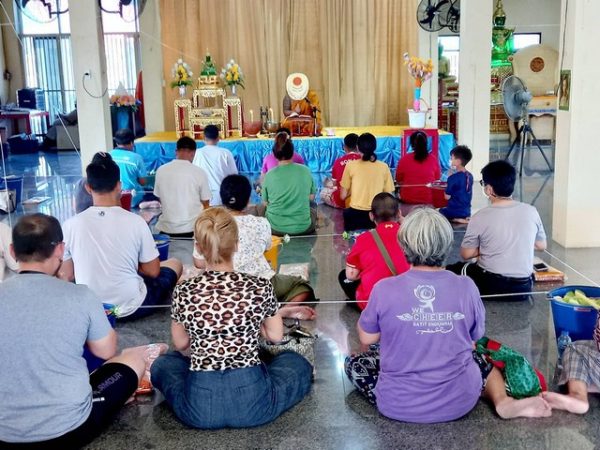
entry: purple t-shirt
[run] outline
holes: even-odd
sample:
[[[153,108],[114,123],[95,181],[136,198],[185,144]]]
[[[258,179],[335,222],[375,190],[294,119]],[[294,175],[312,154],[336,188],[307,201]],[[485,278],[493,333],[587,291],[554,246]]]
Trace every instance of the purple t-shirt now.
[[[484,335],[485,319],[485,309],[475,285],[470,278],[456,275],[448,271],[422,271],[412,269],[399,276],[384,279],[375,285],[366,308],[359,319],[360,326],[366,333],[380,333],[380,372],[375,391],[379,411],[387,417],[407,422],[428,423],[451,421],[468,413],[477,403],[482,387],[481,371],[472,357],[473,343]]]
[[[261,173],[264,174],[266,173],[278,165],[279,161],[276,158],[273,153],[269,153],[263,160],[263,164],[261,169]],[[301,155],[295,152],[293,153],[292,162],[305,165],[305,162]]]

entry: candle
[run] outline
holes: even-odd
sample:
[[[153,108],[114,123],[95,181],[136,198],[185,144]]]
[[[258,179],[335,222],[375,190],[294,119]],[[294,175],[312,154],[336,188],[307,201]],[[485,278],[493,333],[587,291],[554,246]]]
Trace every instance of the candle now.
[[[273,114],[273,109],[271,108],[269,108],[269,121],[272,122],[273,122],[274,115]]]
[[[251,108],[250,113],[250,122],[253,122],[254,120],[253,115],[253,111]]]

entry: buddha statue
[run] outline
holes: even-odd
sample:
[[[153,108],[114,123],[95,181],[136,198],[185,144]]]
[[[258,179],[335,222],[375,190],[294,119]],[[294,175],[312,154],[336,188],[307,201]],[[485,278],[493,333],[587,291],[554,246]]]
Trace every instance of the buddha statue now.
[[[217,70],[210,54],[207,49],[207,53],[205,57],[199,79],[199,83],[202,85],[214,85],[218,84]]]
[[[493,17],[493,22],[494,26],[492,32],[492,67],[507,66],[511,64],[508,58],[514,53],[513,42],[513,38],[514,28],[505,28],[506,19],[506,15],[503,8],[502,0],[498,0],[496,6]]]

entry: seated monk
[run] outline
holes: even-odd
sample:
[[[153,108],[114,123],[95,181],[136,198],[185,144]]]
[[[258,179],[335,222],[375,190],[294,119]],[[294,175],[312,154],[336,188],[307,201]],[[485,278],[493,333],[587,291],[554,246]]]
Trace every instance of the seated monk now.
[[[320,135],[322,127],[320,106],[318,97],[315,91],[309,89],[309,82],[307,76],[301,73],[294,73],[289,75],[286,81],[286,87],[287,93],[283,100],[283,110],[285,118],[281,125],[288,128],[292,131],[292,135],[308,136],[315,135]]]

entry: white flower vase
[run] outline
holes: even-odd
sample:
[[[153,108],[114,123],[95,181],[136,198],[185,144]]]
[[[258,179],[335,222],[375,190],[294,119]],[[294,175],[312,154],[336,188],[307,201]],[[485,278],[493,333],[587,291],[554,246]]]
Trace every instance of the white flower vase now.
[[[231,86],[230,84],[231,96],[233,97],[237,97],[237,86],[236,84],[232,84]]]
[[[183,85],[180,85],[179,88],[179,94],[181,98],[185,98],[186,96],[186,92],[187,86]]]

